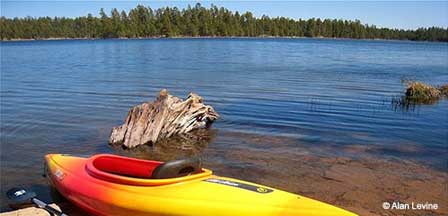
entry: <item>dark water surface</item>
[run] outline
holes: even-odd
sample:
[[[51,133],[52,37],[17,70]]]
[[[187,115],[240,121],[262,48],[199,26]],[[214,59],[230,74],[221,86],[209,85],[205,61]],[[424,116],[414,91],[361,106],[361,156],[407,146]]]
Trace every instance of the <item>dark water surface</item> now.
[[[202,154],[208,165],[222,175],[235,168],[258,168],[252,164],[246,164],[243,159],[226,160],[225,153],[237,149],[257,149],[272,154],[272,161],[281,152],[301,151],[316,155],[358,157],[340,149],[352,146],[365,147],[371,156],[415,161],[442,170],[446,169],[448,150],[448,100],[442,100],[433,105],[418,106],[410,110],[398,109],[391,104],[392,99],[403,93],[402,79],[414,79],[436,85],[448,83],[448,45],[444,43],[301,39],[152,39],[148,40],[93,40],[10,42],[1,42],[1,193],[16,185],[33,186],[48,199],[48,189],[41,175],[43,156],[47,153],[93,154],[108,152],[155,159],[172,159],[181,155]],[[173,146],[149,148],[127,151],[106,145],[111,128],[122,123],[129,108],[144,101],[152,100],[161,88],[167,88],[172,94],[184,97],[191,91],[198,93],[221,114],[221,119],[214,124],[215,139],[207,145],[198,147]],[[246,142],[244,137],[257,135],[283,137],[294,142],[283,145],[258,146],[253,142]],[[231,175],[239,178],[257,181],[255,177],[241,173]],[[271,169],[288,171],[289,163]],[[2,210],[6,210],[6,201],[2,198]],[[304,151],[307,147],[314,148],[309,152]]]

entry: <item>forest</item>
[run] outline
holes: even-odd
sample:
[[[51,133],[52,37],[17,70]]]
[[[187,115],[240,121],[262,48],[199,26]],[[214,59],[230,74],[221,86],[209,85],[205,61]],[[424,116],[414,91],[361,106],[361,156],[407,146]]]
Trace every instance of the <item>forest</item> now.
[[[0,21],[0,36],[2,40],[25,39],[72,38],[96,39],[103,38],[138,38],[161,37],[313,37],[336,38],[369,39],[382,39],[448,42],[448,28],[432,27],[409,30],[382,28],[362,23],[358,20],[319,19],[298,20],[282,17],[271,17],[264,15],[256,18],[251,12],[240,13],[231,11],[225,8],[212,5],[209,9],[198,3],[193,7],[189,6],[181,10],[176,7],[168,7],[153,9],[140,5],[128,12],[113,9],[108,13],[101,9],[98,16],[90,15],[75,18],[57,17],[40,17],[8,18],[1,16]]]

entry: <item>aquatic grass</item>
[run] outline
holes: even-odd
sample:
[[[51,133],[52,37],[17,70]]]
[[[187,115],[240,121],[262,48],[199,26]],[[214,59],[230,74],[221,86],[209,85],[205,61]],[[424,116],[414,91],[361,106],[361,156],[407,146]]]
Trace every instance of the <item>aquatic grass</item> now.
[[[392,98],[392,104],[395,109],[399,108],[406,111],[410,110],[414,110],[416,105],[429,105],[436,104],[440,99],[444,98],[448,98],[448,83],[440,86],[433,86],[426,84],[422,82],[409,80],[403,80],[402,82],[406,84],[406,89],[405,94],[399,97]]]
[[[427,84],[421,82],[415,81],[407,81],[407,86],[405,94],[406,100],[414,102],[418,104],[433,104],[439,100],[441,96],[441,91],[437,88]]]
[[[441,93],[442,96],[448,98],[448,84],[444,84],[446,85],[439,86],[438,88]]]

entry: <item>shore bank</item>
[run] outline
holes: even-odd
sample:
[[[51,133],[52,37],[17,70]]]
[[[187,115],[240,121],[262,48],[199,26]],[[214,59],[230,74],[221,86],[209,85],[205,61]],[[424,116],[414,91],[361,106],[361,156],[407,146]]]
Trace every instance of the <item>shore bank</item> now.
[[[379,38],[369,39],[342,38],[334,37],[310,37],[288,36],[258,36],[254,37],[236,36],[176,36],[172,37],[160,36],[156,36],[152,37],[133,37],[127,38],[129,37],[109,38],[68,38],[70,37],[64,38],[33,38],[29,39],[25,38],[9,39],[1,39],[0,42],[9,42],[32,41],[49,41],[72,40],[114,40],[112,39],[119,40],[138,40],[161,39],[316,39],[337,40],[347,40],[370,41],[380,41],[403,42],[410,42],[433,43],[431,42],[440,43],[448,43],[443,41],[425,41],[405,40],[383,39]]]
[[[168,143],[154,147],[144,146],[131,150],[125,150],[121,148],[112,149],[110,153],[154,160],[171,160],[177,157],[201,155],[204,162],[203,166],[213,170],[216,175],[232,177],[262,184],[325,202],[354,212],[364,216],[383,215],[443,215],[448,214],[446,190],[448,175],[446,171],[432,168],[413,161],[389,157],[389,158],[370,154],[372,147],[361,145],[351,145],[340,148],[332,146],[310,145],[293,138],[261,135],[235,132],[220,132],[212,144],[199,146],[187,146],[180,143],[176,144]],[[438,209],[424,210],[414,210],[384,209],[382,204],[386,202],[390,203],[419,204],[429,203],[438,205]],[[73,216],[85,214],[81,210],[64,199],[58,200],[47,198],[48,202],[52,199],[66,213]],[[419,151],[413,147],[403,149],[394,149],[398,151]],[[19,176],[7,176],[8,181],[15,182],[14,179],[23,177]],[[36,179],[44,181],[37,174]]]
[[[295,140],[290,138],[252,135],[234,133],[233,134],[219,135],[229,143],[233,142],[231,137],[236,137],[253,146],[253,148],[238,147],[236,143],[232,146],[232,150],[217,153],[226,161],[238,161],[242,166],[234,166],[230,169],[215,161],[206,161],[205,166],[212,167],[216,174],[240,178],[271,186],[312,198],[345,208],[361,215],[415,215],[432,214],[443,215],[448,214],[446,190],[448,173],[425,166],[412,161],[393,158],[382,158],[370,155],[368,146],[358,145],[347,146],[339,150],[329,147],[302,145]],[[438,204],[438,210],[406,210],[386,209],[382,206],[384,202],[392,203],[397,202],[411,204],[428,202]],[[340,151],[359,156],[357,157],[324,155],[330,152],[335,152]],[[295,150],[291,151],[291,146],[295,146]],[[274,158],[272,151],[276,152]],[[209,146],[212,150],[215,146]],[[214,155],[210,157],[220,157]]]
[[[448,173],[444,170],[438,170],[414,161],[390,157],[383,157],[373,153],[376,147],[363,145],[349,145],[342,148],[333,146],[309,145],[292,138],[276,136],[267,136],[234,132],[220,132],[214,143],[208,146],[193,146],[186,148],[182,144],[177,145],[157,146],[159,152],[146,148],[141,148],[134,151],[128,151],[117,149],[116,153],[141,158],[165,158],[174,159],[178,154],[195,155],[203,151],[204,167],[211,168],[216,175],[233,177],[266,185],[322,201],[347,209],[364,216],[383,215],[413,215],[432,214],[441,215],[448,214],[448,208],[443,204],[448,203],[445,191],[447,185]],[[427,203],[439,205],[437,210],[417,210],[383,209],[383,202],[414,205]],[[393,148],[389,151],[412,152],[416,153],[420,150],[414,146]]]

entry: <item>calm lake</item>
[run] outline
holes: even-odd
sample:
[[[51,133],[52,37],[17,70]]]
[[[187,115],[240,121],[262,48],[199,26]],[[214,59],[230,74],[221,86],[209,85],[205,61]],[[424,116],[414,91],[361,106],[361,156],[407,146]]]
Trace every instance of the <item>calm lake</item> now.
[[[294,152],[330,157],[358,157],[360,153],[340,150],[352,146],[368,149],[362,153],[372,157],[414,161],[445,172],[448,155],[448,100],[440,100],[437,104],[418,106],[405,109],[393,105],[392,100],[402,95],[405,87],[401,80],[412,79],[435,85],[448,83],[448,43],[314,39],[236,39],[159,39],[137,40],[89,40],[1,42],[1,193],[17,185],[32,186],[48,200],[48,189],[41,175],[44,154],[61,153],[88,155],[99,153],[114,153],[154,159],[172,159],[180,156],[200,154],[205,160],[207,165],[221,175],[227,175],[258,182],[259,177],[231,170],[262,169],[257,163],[244,162],[249,155],[230,157],[225,155],[232,151],[250,149],[265,153],[274,162],[277,156],[289,152]],[[129,108],[140,103],[153,100],[162,88],[168,89],[171,94],[184,98],[190,91],[196,92],[222,116],[213,126],[215,137],[208,145],[199,147],[174,146],[145,148],[129,151],[107,145],[111,127],[122,124]],[[287,145],[280,141],[267,145],[258,145],[255,137],[274,137],[288,140]],[[269,175],[271,170],[288,170],[291,161],[264,170],[264,174]],[[2,194],[1,210],[6,210],[6,202]]]

